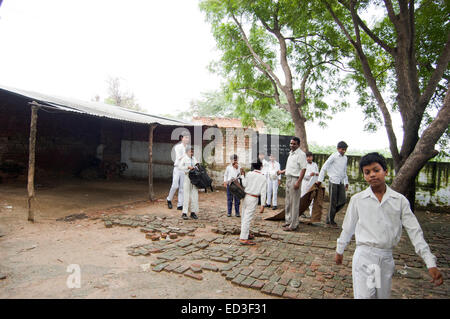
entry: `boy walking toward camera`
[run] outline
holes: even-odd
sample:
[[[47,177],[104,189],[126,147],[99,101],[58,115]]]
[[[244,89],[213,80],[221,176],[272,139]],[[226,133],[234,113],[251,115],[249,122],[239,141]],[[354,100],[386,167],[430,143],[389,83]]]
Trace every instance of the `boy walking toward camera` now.
[[[398,243],[402,234],[402,226],[405,228],[417,254],[421,256],[424,261],[435,284],[440,286],[443,282],[442,276],[436,265],[436,258],[431,252],[429,247],[424,239],[422,230],[415,216],[412,212],[408,200],[401,194],[396,192],[386,185],[385,180],[387,173],[387,166],[385,158],[377,153],[369,153],[361,158],[359,165],[366,181],[371,186],[365,190],[356,194],[351,199],[343,222],[341,234],[337,241],[335,264],[342,264],[344,250],[355,233],[356,247],[352,262],[352,272],[354,299],[380,299],[389,298],[391,294],[391,285],[395,267],[392,250]]]

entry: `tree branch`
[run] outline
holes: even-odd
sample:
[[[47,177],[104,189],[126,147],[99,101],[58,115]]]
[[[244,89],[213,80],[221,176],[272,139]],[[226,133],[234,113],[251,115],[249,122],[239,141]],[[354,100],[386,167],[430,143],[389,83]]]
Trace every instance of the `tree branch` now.
[[[423,109],[427,106],[436,89],[436,88],[443,76],[445,71],[447,70],[448,65],[450,61],[450,33],[449,33],[447,41],[441,54],[438,59],[436,68],[433,73],[429,80],[422,96],[420,97],[419,104]]]

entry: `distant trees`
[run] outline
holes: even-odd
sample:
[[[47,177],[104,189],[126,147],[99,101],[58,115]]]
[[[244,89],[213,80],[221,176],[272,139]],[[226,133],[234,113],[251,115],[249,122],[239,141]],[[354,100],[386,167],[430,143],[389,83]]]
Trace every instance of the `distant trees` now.
[[[122,107],[125,108],[141,112],[146,112],[139,105],[136,100],[134,93],[121,90],[121,83],[119,77],[109,77],[107,80],[108,87],[107,88],[108,96],[103,101],[104,103]],[[100,95],[97,95],[91,99],[94,102],[100,102],[101,100]]]

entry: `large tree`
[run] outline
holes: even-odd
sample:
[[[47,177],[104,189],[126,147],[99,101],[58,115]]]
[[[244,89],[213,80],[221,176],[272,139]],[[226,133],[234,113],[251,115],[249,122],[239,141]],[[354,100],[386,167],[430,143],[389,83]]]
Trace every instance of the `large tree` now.
[[[450,96],[448,85],[450,74],[448,67],[450,56],[450,10],[448,1],[430,0],[415,1],[407,0],[390,1],[323,0],[314,2],[316,6],[316,12],[322,12],[323,21],[343,42],[352,45],[354,52],[354,59],[349,61],[349,65],[354,71],[352,77],[355,81],[360,98],[359,102],[363,107],[372,127],[383,122],[387,134],[396,174],[392,187],[407,196],[413,206],[415,198],[415,178],[423,166],[439,152],[434,148],[440,139],[444,147],[448,140],[450,117]],[[403,139],[399,150],[392,122],[392,112],[398,111],[402,117]],[[366,21],[368,16],[368,11],[381,13],[381,17],[374,21]]]
[[[295,128],[295,133],[301,140],[301,148],[306,151],[308,146],[305,122],[312,119],[324,120],[328,118],[327,111],[335,111],[348,104],[336,101],[331,105],[324,102],[324,97],[329,93],[336,92],[343,93],[340,89],[345,83],[338,77],[338,71],[342,66],[338,58],[342,53],[333,39],[326,39],[321,35],[322,25],[315,17],[308,1],[280,0],[276,1],[262,0],[202,0],[199,7],[206,13],[207,19],[211,24],[218,48],[223,52],[221,59],[216,65],[216,69],[227,77],[229,91],[245,124],[253,119],[255,114],[267,115],[274,105],[289,114]]]

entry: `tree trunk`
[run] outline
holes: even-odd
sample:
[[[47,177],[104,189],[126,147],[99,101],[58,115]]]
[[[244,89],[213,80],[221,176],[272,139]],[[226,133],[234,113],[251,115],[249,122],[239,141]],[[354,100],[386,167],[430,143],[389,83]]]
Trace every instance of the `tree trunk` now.
[[[155,124],[151,124],[149,130],[149,147],[148,151],[149,156],[148,161],[148,175],[149,191],[148,195],[151,202],[153,202],[155,199],[153,185],[153,162],[152,158],[153,152],[153,143],[154,129],[155,129],[157,125]]]
[[[450,88],[449,86],[444,100],[444,104],[431,124],[423,133],[413,151],[404,162],[400,169],[397,173],[392,184],[392,188],[408,197],[408,188],[410,185],[414,185],[415,178],[426,163],[439,153],[434,148],[434,146],[445,131],[447,130],[450,123]],[[409,199],[412,207],[414,207],[413,196],[409,195],[408,199]]]
[[[37,123],[37,118],[38,106],[36,102],[32,102],[34,103],[29,103],[32,105],[31,112],[30,130],[29,143],[29,153],[28,176],[28,184],[27,188],[28,192],[28,221],[34,222],[35,221],[33,208],[34,204],[35,196],[34,182],[35,168],[35,147],[36,143]]]

